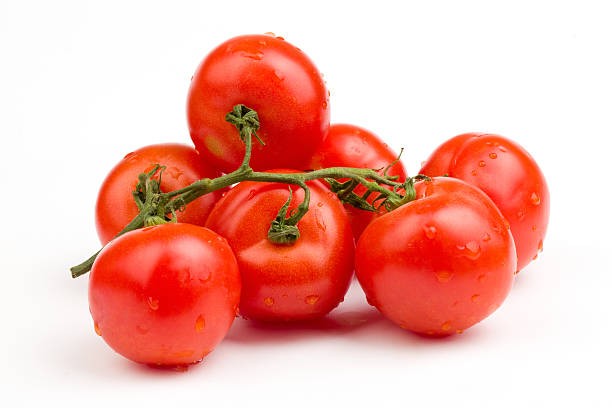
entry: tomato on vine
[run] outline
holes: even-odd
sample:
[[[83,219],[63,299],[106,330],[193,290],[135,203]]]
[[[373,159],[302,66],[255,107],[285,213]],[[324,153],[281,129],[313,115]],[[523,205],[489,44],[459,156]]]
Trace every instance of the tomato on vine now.
[[[225,114],[239,103],[247,105],[257,111],[261,122],[258,136],[266,145],[254,145],[251,166],[254,170],[264,170],[274,168],[304,168],[308,161],[328,132],[330,111],[329,104],[329,95],[321,75],[311,60],[298,48],[278,37],[267,35],[242,35],[228,40],[217,47],[203,60],[193,76],[187,102],[187,115],[190,134],[196,148],[205,160],[227,174],[236,169],[241,163],[245,150],[244,144],[237,138],[233,126],[224,121]]]
[[[135,362],[159,365],[185,365],[200,361],[220,342],[230,328],[236,314],[240,295],[240,278],[236,260],[226,240],[217,234],[205,228],[189,224],[169,223],[128,232],[110,242],[99,254],[91,271],[89,283],[89,304],[96,332],[118,353]]]
[[[285,213],[279,211],[290,198],[292,203],[285,210],[288,215],[297,211],[297,203],[304,200],[304,190],[292,186],[291,198],[287,185],[279,183],[243,182],[230,190],[216,205],[210,215],[206,226],[227,238],[236,255],[243,283],[240,305],[240,312],[244,317],[267,321],[292,321],[312,319],[325,315],[343,300],[353,273],[354,244],[349,222],[340,201],[318,181],[306,182],[310,192],[310,208],[297,225],[299,237],[292,244],[276,239],[278,235],[270,232],[271,222],[280,217],[285,219]],[[290,171],[274,171],[280,173]]]
[[[366,228],[358,242],[356,252],[356,274],[370,304],[374,305],[388,318],[403,328],[420,333],[439,336],[460,332],[485,318],[500,306],[511,289],[516,268],[516,253],[514,243],[505,220],[493,202],[480,190],[457,179],[444,177],[415,183],[416,199],[375,220]]]
[[[331,167],[346,167],[380,169],[381,175],[386,168],[388,176],[396,176],[398,181],[403,182],[406,178],[406,173],[402,162],[397,159],[398,155],[394,152],[375,134],[363,128],[348,124],[332,124],[325,140],[311,159],[309,168],[316,169]],[[345,204],[345,209],[350,220],[352,229],[357,240],[365,228],[373,219],[379,216],[378,212],[357,209],[349,204]],[[359,185],[353,191],[359,195],[363,195],[368,190],[363,185]],[[368,195],[367,201],[371,203],[380,195],[376,193]]]
[[[510,224],[511,231],[516,245],[518,264],[517,270],[521,270],[534,259],[542,249],[549,219],[550,205],[549,191],[543,174],[533,157],[519,145],[511,140],[495,134],[467,133],[450,139],[438,147],[423,165],[420,173],[430,176],[448,175],[462,180],[483,190],[493,201]]]
[[[206,164],[194,148],[182,144],[166,143],[146,146],[128,154],[109,172],[100,189],[96,204],[95,218],[98,235],[102,244],[106,244],[114,237],[140,212],[132,193],[136,189],[139,173],[151,171],[155,164],[163,164],[166,169],[161,169],[161,178],[158,170],[153,176],[161,179],[160,189],[163,193],[183,188],[202,178],[214,178],[220,176],[219,172]],[[178,222],[194,224],[203,226],[216,201],[221,197],[222,191],[216,191],[196,200],[183,210],[176,213]]]

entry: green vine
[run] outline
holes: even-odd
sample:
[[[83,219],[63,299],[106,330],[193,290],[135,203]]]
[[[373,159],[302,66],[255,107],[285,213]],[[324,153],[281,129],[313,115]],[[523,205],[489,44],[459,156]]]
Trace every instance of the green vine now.
[[[137,187],[132,194],[140,213],[114,237],[150,225],[155,225],[176,221],[176,212],[182,211],[189,203],[206,194],[244,181],[284,183],[297,186],[305,190],[304,199],[293,212],[288,214],[288,210],[292,197],[291,189],[288,200],[279,211],[268,232],[268,239],[275,244],[284,245],[291,245],[300,237],[298,223],[308,211],[310,199],[310,191],[306,183],[313,180],[322,179],[329,183],[332,192],[336,194],[341,201],[362,210],[377,211],[384,206],[389,212],[415,199],[414,181],[428,178],[421,175],[409,178],[403,182],[397,182],[397,176],[387,176],[387,170],[398,161],[392,163],[380,174],[381,169],[366,169],[343,167],[333,167],[301,173],[278,173],[254,172],[250,166],[253,135],[263,144],[257,133],[260,124],[257,112],[239,103],[226,116],[226,121],[235,125],[241,139],[245,144],[245,153],[243,161],[239,168],[233,172],[214,179],[205,178],[176,191],[164,193],[160,190],[161,178],[165,167],[158,164],[150,172],[139,174]],[[80,264],[71,268],[71,272],[73,279],[89,272],[100,250]],[[368,190],[361,196],[352,191],[359,185],[363,185]],[[373,192],[378,194],[374,201],[377,207],[366,200]],[[339,179],[349,179],[344,182],[336,181]]]

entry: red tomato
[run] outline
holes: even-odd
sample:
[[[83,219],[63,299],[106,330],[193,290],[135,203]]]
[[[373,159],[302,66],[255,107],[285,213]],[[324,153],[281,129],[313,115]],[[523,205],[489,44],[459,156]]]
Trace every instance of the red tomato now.
[[[240,278],[236,260],[226,240],[217,234],[205,228],[189,224],[169,223],[129,232],[110,242],[98,256],[91,271],[89,285],[89,302],[96,332],[118,353],[136,362],[161,365],[184,365],[200,361],[220,342],[230,328],[236,314],[240,295]]]
[[[218,177],[220,173],[205,164],[194,148],[185,145],[168,143],[146,146],[128,154],[113,168],[104,181],[100,189],[96,205],[96,225],[101,244],[106,244],[120,232],[138,213],[138,209],[132,194],[136,187],[139,174],[151,170],[154,164],[165,165],[166,169],[162,174],[161,191],[167,192],[183,188],[200,179]],[[188,205],[183,212],[177,212],[177,222],[189,223],[203,226],[216,201],[221,197],[223,191],[217,191],[199,198]]]
[[[191,136],[196,148],[205,160],[227,173],[236,169],[242,161],[245,149],[233,125],[225,121],[225,115],[237,104],[243,104],[257,111],[261,125],[258,135],[267,144],[263,147],[254,139],[251,167],[256,170],[286,167],[303,168],[324,138],[329,128],[329,95],[321,75],[313,63],[301,50],[280,38],[267,35],[246,35],[230,39],[213,50],[203,61],[196,71],[189,90],[187,108],[188,123]]]
[[[268,321],[293,321],[317,318],[328,313],[342,301],[353,273],[354,249],[353,237],[348,220],[338,199],[319,182],[308,182],[311,192],[310,209],[298,224],[300,236],[293,245],[280,245],[271,243],[267,237],[269,226],[289,196],[287,184],[243,182],[232,189],[219,201],[209,216],[207,227],[226,237],[237,258],[243,283],[239,312],[245,317]],[[294,192],[290,210],[303,200],[303,189],[291,187]]]
[[[511,288],[516,267],[516,254],[512,236],[502,215],[492,201],[480,190],[456,179],[443,177],[415,184],[417,199],[375,220],[366,228],[358,242],[356,252],[356,274],[370,304],[374,305],[388,318],[403,328],[428,335],[445,335],[461,331],[484,319],[501,305]]]
[[[535,161],[528,152],[516,143],[499,135],[475,133],[467,133],[452,138],[438,147],[424,164],[420,173],[430,176],[441,176],[445,174],[465,181],[483,190],[493,201],[510,224],[512,234],[516,245],[519,271],[525,267],[542,249],[548,223],[550,201],[548,187],[543,174]]]
[[[309,167],[313,169],[318,169],[330,167],[350,167],[375,169],[380,168],[385,168],[396,160],[398,155],[394,152],[375,134],[365,129],[349,124],[332,124],[326,139],[312,158]],[[360,210],[346,203],[345,208],[349,217],[354,235],[357,240],[365,228],[374,218],[379,217],[379,213]],[[387,174],[391,176],[399,176],[398,181],[403,181],[407,178],[403,163],[399,161],[388,170]],[[366,188],[360,185],[353,191],[361,196],[365,192]],[[371,194],[367,201],[371,203],[379,194]]]

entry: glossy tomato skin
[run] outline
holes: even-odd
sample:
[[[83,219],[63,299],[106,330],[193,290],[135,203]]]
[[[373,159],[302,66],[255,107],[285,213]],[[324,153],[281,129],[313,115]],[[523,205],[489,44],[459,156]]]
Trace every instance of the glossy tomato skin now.
[[[528,152],[515,142],[496,134],[468,133],[452,138],[438,147],[424,164],[420,173],[430,176],[441,176],[445,174],[465,181],[483,190],[495,203],[510,224],[517,250],[518,270],[523,268],[541,252],[548,224],[550,208],[550,197],[546,181],[542,172],[535,161]]]
[[[350,124],[334,124],[330,126],[328,135],[311,160],[309,168],[316,169],[331,167],[345,167],[368,168],[372,169],[385,168],[397,159],[398,154],[391,150],[379,137],[369,130]],[[346,204],[345,208],[351,222],[351,226],[356,239],[358,239],[365,227],[374,219],[378,217],[380,213],[365,211]],[[387,174],[391,176],[397,176],[400,182],[406,180],[406,172],[403,163],[399,161],[388,170]],[[360,185],[354,191],[361,196],[365,192],[366,188]],[[373,193],[368,199],[370,203],[379,195]]]
[[[258,135],[267,145],[262,146],[254,140],[251,165],[254,170],[262,170],[284,167],[304,168],[309,159],[326,136],[329,126],[329,95],[321,75],[313,63],[300,49],[277,37],[266,35],[245,35],[230,39],[213,50],[202,62],[193,76],[187,102],[187,116],[190,133],[196,148],[205,160],[226,173],[233,171],[240,165],[244,154],[244,146],[234,126],[225,121],[225,116],[237,104],[243,104],[257,111],[261,126]]]
[[[214,178],[221,175],[218,171],[205,164],[194,148],[181,144],[168,143],[146,146],[128,154],[110,171],[103,183],[99,192],[96,205],[96,226],[99,238],[102,244],[106,244],[119,232],[139,213],[132,194],[136,187],[139,174],[151,170],[154,164],[159,164],[167,167],[162,174],[161,191],[166,192],[175,190],[185,187],[202,178]],[[216,201],[221,197],[223,191],[216,191],[200,198],[187,205],[184,211],[176,213],[178,222],[189,223],[203,226]]]
[[[457,179],[444,177],[416,183],[417,199],[375,220],[366,228],[358,242],[356,252],[356,274],[370,304],[374,305],[388,318],[403,328],[419,333],[438,336],[460,332],[485,318],[501,305],[511,288],[516,266],[516,254],[512,236],[503,217],[492,201],[481,191]]]
[[[318,318],[328,313],[343,300],[353,273],[354,253],[354,242],[348,219],[339,200],[320,183],[308,182],[311,192],[310,209],[298,224],[301,237],[292,245],[280,245],[271,243],[266,237],[270,224],[289,197],[288,188],[286,184],[245,182],[241,183],[228,192],[217,204],[209,216],[207,227],[226,237],[237,258],[243,283],[240,312],[244,317],[273,322],[296,321]],[[290,210],[303,200],[303,191],[295,187]]]
[[[240,297],[240,278],[236,260],[226,240],[217,234],[205,228],[189,224],[170,223],[129,232],[110,242],[97,257],[90,274],[89,289],[89,302],[96,332],[118,353],[135,362],[160,365],[183,365],[197,362],[205,356],[222,340],[234,320]]]

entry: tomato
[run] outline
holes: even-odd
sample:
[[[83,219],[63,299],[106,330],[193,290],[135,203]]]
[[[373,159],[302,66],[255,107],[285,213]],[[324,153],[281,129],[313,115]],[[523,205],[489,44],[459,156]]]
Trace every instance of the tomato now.
[[[492,201],[480,190],[457,179],[444,177],[416,183],[416,199],[375,220],[366,228],[358,242],[356,252],[356,274],[370,304],[374,305],[388,318],[403,328],[420,333],[439,336],[460,332],[485,318],[501,305],[511,288],[516,267],[516,253],[512,236],[502,215]]]
[[[230,39],[213,50],[202,62],[193,76],[187,102],[187,115],[190,134],[196,148],[205,160],[227,173],[236,169],[242,161],[245,148],[233,125],[225,121],[225,115],[237,104],[243,104],[257,111],[261,125],[258,135],[266,143],[263,147],[254,139],[251,167],[256,170],[286,167],[304,168],[309,159],[326,136],[329,126],[329,95],[321,75],[311,60],[298,48],[278,37],[266,35],[245,35]]]
[[[106,244],[120,232],[138,213],[138,208],[132,195],[138,182],[138,174],[152,170],[155,163],[166,166],[162,174],[161,191],[166,192],[175,190],[185,187],[202,178],[212,178],[219,177],[220,173],[204,163],[194,148],[185,145],[168,143],[146,146],[126,155],[108,174],[101,187],[97,199],[95,216],[98,235],[102,244]],[[222,195],[222,191],[217,191],[206,195],[192,202],[181,212],[177,212],[177,221],[199,225],[204,225],[207,217],[215,203]]]
[[[398,155],[394,152],[375,134],[363,128],[348,124],[332,124],[326,139],[312,158],[309,167],[313,169],[318,169],[330,167],[351,167],[377,169],[386,167],[397,160]],[[379,213],[360,210],[346,203],[345,208],[349,217],[354,235],[357,240],[365,228],[374,218],[379,217]],[[398,181],[405,181],[406,173],[402,162],[398,161],[386,173],[391,176],[399,176]],[[354,191],[357,195],[362,195],[368,190],[360,185]],[[369,196],[368,200],[370,204],[379,195],[375,193]]]
[[[450,139],[437,148],[423,165],[420,173],[430,176],[441,176],[445,174],[465,181],[483,190],[493,201],[510,224],[512,234],[516,245],[518,261],[518,270],[523,269],[542,250],[549,219],[550,205],[549,191],[543,173],[529,153],[516,143],[499,135],[475,133],[466,133]]]
[[[241,183],[229,191],[217,204],[211,213],[206,226],[226,237],[236,256],[238,262],[243,284],[239,311],[244,317],[267,321],[293,321],[317,318],[327,314],[343,300],[353,273],[354,253],[354,242],[348,219],[339,200],[319,182],[307,182],[311,192],[310,209],[298,223],[300,236],[293,245],[279,245],[268,241],[267,234],[271,223],[276,217],[279,210],[288,199],[289,193],[287,184],[246,182]],[[289,209],[293,209],[303,200],[303,189],[292,187],[294,193]]]
[[[129,232],[110,242],[99,254],[91,271],[89,285],[89,302],[96,332],[118,353],[135,362],[162,365],[184,365],[199,361],[219,343],[228,331],[235,317],[240,296],[240,278],[236,260],[226,240],[209,229],[189,224],[168,223]]]

